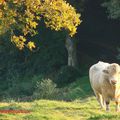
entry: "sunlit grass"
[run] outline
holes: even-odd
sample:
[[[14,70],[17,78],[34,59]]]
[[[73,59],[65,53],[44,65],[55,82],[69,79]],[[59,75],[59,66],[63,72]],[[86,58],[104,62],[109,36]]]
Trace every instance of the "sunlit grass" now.
[[[14,107],[19,105],[21,108],[22,109],[31,110],[31,113],[27,114],[0,114],[0,120],[36,120],[116,120],[120,119],[120,114],[116,112],[115,111],[115,106],[112,101],[111,110],[109,113],[104,110],[102,110],[100,109],[98,104],[95,98],[93,97],[89,97],[89,98],[79,101],[81,100],[79,100],[71,102],[57,101],[42,100],[26,103],[17,103],[13,104],[15,105]],[[12,103],[1,103],[0,105],[1,107],[5,107],[7,108]]]
[[[70,102],[61,101],[45,100],[38,100],[31,102],[22,102],[18,103],[13,101],[12,102],[0,103],[0,109],[19,109],[30,110],[31,112],[32,113],[26,114],[0,114],[0,120],[119,120],[120,118],[120,113],[117,113],[115,110],[115,106],[114,102],[111,102],[110,108],[111,108],[110,112],[106,112],[105,110],[101,110],[98,103],[93,95],[91,91],[90,85],[88,79],[88,77],[84,77],[74,83],[67,87],[69,87],[71,91],[69,91],[67,97],[71,98],[73,100]],[[75,99],[76,98],[78,99]]]

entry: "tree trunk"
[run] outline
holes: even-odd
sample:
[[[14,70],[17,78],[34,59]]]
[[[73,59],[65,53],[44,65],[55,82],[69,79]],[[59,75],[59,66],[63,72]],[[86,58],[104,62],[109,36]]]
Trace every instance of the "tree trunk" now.
[[[68,55],[68,66],[76,67],[77,65],[77,61],[76,48],[76,44],[74,40],[72,40],[72,38],[68,35],[67,35],[65,43],[67,49]]]

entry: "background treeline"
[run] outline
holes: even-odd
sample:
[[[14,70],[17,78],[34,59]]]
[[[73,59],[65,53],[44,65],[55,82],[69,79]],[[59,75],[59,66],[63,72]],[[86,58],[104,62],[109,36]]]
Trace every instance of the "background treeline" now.
[[[22,99],[26,99],[28,100],[36,98],[61,99],[70,99],[65,97],[70,91],[66,86],[77,80],[79,81],[82,76],[88,76],[88,67],[99,60],[102,60],[108,62],[119,62],[119,41],[120,37],[119,30],[120,26],[119,17],[119,11],[115,12],[115,8],[119,7],[117,3],[119,3],[119,0],[112,4],[115,1],[106,2],[103,0],[91,0],[93,1],[86,0],[82,0],[78,2],[77,0],[68,0],[77,10],[77,11],[81,12],[83,22],[81,24],[78,28],[78,32],[73,39],[76,43],[77,61],[77,67],[72,67],[68,66],[68,55],[67,50],[65,45],[66,33],[61,31],[62,32],[56,32],[46,28],[43,22],[40,22],[40,27],[37,28],[39,33],[34,38],[37,44],[36,49],[31,52],[26,48],[22,50],[18,50],[9,40],[9,33],[3,34],[5,35],[0,36],[1,41],[0,42],[0,99],[2,100],[7,98]],[[110,19],[114,17],[116,19]],[[117,7],[114,6],[117,5]],[[111,10],[114,9],[114,11]]]
[[[64,87],[77,79],[82,74],[78,68],[67,66],[67,51],[65,45],[65,40],[66,36],[65,36],[64,32],[54,32],[44,27],[43,23],[41,23],[43,26],[39,32],[38,36],[35,37],[36,42],[38,42],[37,48],[33,51],[28,50],[27,48],[21,51],[15,47],[12,43],[7,40],[9,38],[2,36],[1,38],[6,42],[2,43],[1,42],[0,51],[1,56],[0,59],[0,93],[1,99],[12,98],[16,99],[20,98],[27,99],[25,96],[28,96],[35,98],[41,98],[43,95],[43,98],[52,98],[51,94],[53,94],[53,97],[58,94],[58,97],[62,96],[64,95],[61,95],[63,91],[60,92],[60,90],[58,91],[58,88]],[[28,101],[30,98],[28,97]],[[48,93],[51,92],[53,93]]]

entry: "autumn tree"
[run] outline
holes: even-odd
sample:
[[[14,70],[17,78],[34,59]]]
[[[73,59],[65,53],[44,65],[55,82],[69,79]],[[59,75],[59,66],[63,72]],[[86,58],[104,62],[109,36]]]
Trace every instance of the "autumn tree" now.
[[[75,66],[75,60],[74,60],[76,52],[75,54],[74,42],[71,39],[76,32],[77,31],[77,27],[81,22],[80,18],[80,14],[76,13],[76,11],[74,7],[73,7],[68,3],[64,0],[3,0],[1,1],[0,2],[0,33],[1,35],[6,33],[8,31],[10,32],[11,40],[12,44],[13,42],[21,51],[24,47],[28,47],[31,50],[36,47],[36,46],[33,39],[31,38],[37,34],[37,29],[36,29],[40,20],[43,19],[46,26],[47,27],[51,28],[53,30],[58,31],[62,30],[66,31],[66,47],[68,51],[68,65],[73,66]]]

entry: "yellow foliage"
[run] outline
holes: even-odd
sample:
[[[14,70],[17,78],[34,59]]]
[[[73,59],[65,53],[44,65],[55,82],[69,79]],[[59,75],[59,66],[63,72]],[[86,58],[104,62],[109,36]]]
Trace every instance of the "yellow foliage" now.
[[[35,48],[36,47],[34,42],[30,41],[26,44],[25,42],[27,41],[25,37],[21,36],[16,36],[14,35],[11,40],[16,46],[17,47],[21,50],[26,46],[32,51],[34,47]]]
[[[16,46],[17,47],[21,50],[25,47],[25,45],[26,39],[22,36],[16,36],[14,35],[11,40]]]
[[[11,41],[20,49],[22,49],[26,46],[31,50],[36,47],[35,46],[34,42],[29,42],[26,45],[27,41],[26,37],[29,33],[29,35],[33,36],[37,33],[36,30],[37,27],[41,17],[39,16],[42,16],[46,25],[46,27],[50,27],[53,31],[54,30],[58,31],[64,29],[70,33],[68,34],[72,37],[75,34],[77,30],[77,26],[80,25],[81,21],[80,18],[80,14],[76,13],[76,11],[74,7],[73,7],[68,3],[64,0],[44,0],[44,2],[41,2],[41,0],[11,0],[3,1],[5,0],[0,0],[0,22],[1,20],[0,27],[0,34],[2,34],[9,30],[10,31],[12,31],[12,37]],[[18,36],[14,34],[14,30],[18,29],[23,36]]]
[[[1,9],[0,12],[0,18],[2,18],[3,14]]]
[[[36,47],[34,42],[29,41],[27,45],[27,46],[32,52],[33,48],[35,48]]]
[[[41,9],[44,19],[45,17],[45,22],[46,26],[57,31],[63,29],[63,28],[67,30],[67,32],[68,30],[71,37],[76,33],[77,27],[81,22],[80,18],[80,14],[77,14],[76,11],[70,4],[63,0],[45,0],[45,2],[41,5],[43,6],[39,8]]]
[[[35,27],[39,24],[38,23],[34,21],[35,22],[31,21],[29,23],[32,28],[37,28]]]
[[[0,0],[0,5],[4,3],[4,0]]]

